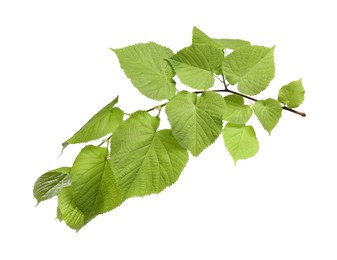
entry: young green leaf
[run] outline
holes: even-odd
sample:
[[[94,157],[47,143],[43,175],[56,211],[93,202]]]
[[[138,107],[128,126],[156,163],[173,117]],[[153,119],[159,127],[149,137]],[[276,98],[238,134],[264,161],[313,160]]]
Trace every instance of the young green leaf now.
[[[175,81],[172,79],[175,74],[173,69],[165,59],[169,58],[174,54],[170,49],[153,42],[148,43],[142,43],[119,49],[112,49],[116,54],[119,60],[120,64],[126,75],[132,82],[135,87],[144,95],[155,100],[159,100],[168,99],[175,95],[176,91],[175,85]]]
[[[108,149],[89,145],[82,149],[76,159],[70,172],[72,183],[72,188],[76,206],[85,216],[85,220],[87,221],[98,215],[106,212],[115,208],[121,204],[121,194],[108,160]]]
[[[116,129],[123,121],[124,112],[114,105],[119,101],[117,96],[112,102],[107,105],[98,112],[79,130],[70,138],[62,144],[64,148],[69,144],[73,144],[86,142],[100,138],[110,133],[113,133]]]
[[[221,73],[221,66],[224,56],[222,51],[212,46],[206,45],[194,45],[185,48],[169,59],[169,61],[173,67],[176,73],[181,82],[193,88],[203,90],[207,89],[213,86],[214,82],[214,78],[213,73],[217,74]]]
[[[62,188],[58,194],[58,204],[59,212],[58,216],[60,216],[70,228],[74,229],[77,231],[81,229],[87,222],[85,220],[85,215],[77,208],[73,194],[72,188],[73,187],[70,186]]]
[[[63,167],[47,172],[39,177],[35,183],[33,191],[34,196],[36,199],[38,204],[39,202],[49,199],[57,195],[60,189],[71,184],[69,173],[71,168],[67,167]]]
[[[188,150],[195,156],[199,155],[206,147],[213,143],[222,131],[222,117],[224,110],[224,100],[219,94],[212,92],[204,92],[199,98],[195,93],[191,93],[186,91],[181,91],[172,99],[168,103],[166,107],[166,112],[171,125],[173,134],[179,143]]]
[[[257,153],[259,148],[259,144],[257,140],[255,132],[252,126],[246,126],[242,124],[234,124],[228,123],[224,128],[223,133],[224,143],[235,163],[239,160],[246,159],[253,156]]]
[[[282,114],[282,107],[278,101],[274,99],[270,98],[266,99],[268,100],[262,100],[258,101],[253,105],[253,109],[255,114],[262,125],[266,131],[270,134],[272,130],[277,124]]]
[[[269,84],[274,77],[275,72],[274,59],[274,47],[268,48],[261,46],[247,46],[239,49],[233,52],[226,57],[223,63],[222,68],[223,73],[231,85],[238,83],[238,87],[239,91],[245,94],[250,95],[255,95],[266,89]]]
[[[301,79],[300,80],[294,81],[293,81],[287,85],[283,86],[279,91],[278,100],[289,108],[295,108],[299,106],[304,100],[304,97],[305,91],[303,87]]]
[[[238,124],[245,124],[250,118],[252,114],[252,110],[250,106],[246,105],[244,105],[244,101],[243,97],[236,95],[229,95],[224,98],[225,102],[224,112],[223,117],[223,119],[231,123]]]
[[[250,45],[251,44],[247,41],[236,39],[219,39],[211,38],[199,29],[197,27],[193,27],[192,39],[192,43],[195,44],[202,44],[211,45],[221,50],[228,49],[236,50],[237,49],[241,47]]]
[[[186,150],[180,146],[173,136],[170,129],[157,131],[159,124],[159,117],[153,117],[144,111],[139,111],[134,113],[120,126],[111,139],[111,153],[110,158],[112,167],[118,183],[122,191],[124,199],[139,196],[143,196],[160,192],[169,186],[176,182],[188,160],[188,154]]]

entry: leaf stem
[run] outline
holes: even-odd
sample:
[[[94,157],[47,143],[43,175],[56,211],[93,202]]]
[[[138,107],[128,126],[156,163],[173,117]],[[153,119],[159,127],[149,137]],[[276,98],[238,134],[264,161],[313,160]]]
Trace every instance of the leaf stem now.
[[[146,110],[144,111],[149,112],[159,108],[160,109],[165,106],[166,106],[167,102],[162,104],[161,104]]]
[[[97,146],[101,146],[105,143],[109,143],[110,140],[112,136],[111,134],[107,139],[103,139],[103,141]]]

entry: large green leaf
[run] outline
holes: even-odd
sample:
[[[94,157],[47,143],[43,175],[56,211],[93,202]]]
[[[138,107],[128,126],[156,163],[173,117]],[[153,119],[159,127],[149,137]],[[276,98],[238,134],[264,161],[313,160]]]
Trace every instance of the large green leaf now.
[[[238,95],[229,95],[224,98],[225,102],[225,106],[224,110],[223,119],[231,123],[238,124],[245,124],[250,118],[252,114],[252,110],[250,106],[246,105],[244,105],[244,98]]]
[[[69,227],[78,231],[80,229],[87,223],[85,219],[85,215],[78,209],[76,205],[75,200],[71,186],[67,187],[62,188],[58,194],[58,218],[61,222],[61,219],[65,221],[65,222]]]
[[[33,191],[34,196],[36,199],[38,203],[45,200],[49,199],[57,195],[60,189],[71,184],[69,173],[71,168],[67,167],[63,167],[47,172],[39,177],[35,183]]]
[[[169,60],[181,82],[193,88],[203,90],[207,89],[213,86],[214,82],[214,78],[213,73],[219,74],[221,71],[221,66],[224,56],[222,51],[212,46],[208,45],[193,45],[183,49],[173,56]]]
[[[193,27],[192,39],[192,43],[195,44],[204,44],[211,45],[221,50],[228,49],[236,50],[237,49],[241,47],[251,45],[248,41],[236,39],[219,39],[211,38],[199,29],[197,27]]]
[[[239,160],[246,159],[253,156],[257,153],[259,148],[259,144],[257,140],[255,132],[252,126],[246,126],[242,124],[236,124],[228,123],[224,128],[223,133],[224,143],[235,163]]]
[[[77,208],[85,215],[86,221],[89,220],[99,214],[105,213],[121,204],[121,193],[116,183],[115,178],[108,160],[108,149],[89,145],[83,148],[77,157],[70,172],[72,183],[72,188]]]
[[[186,150],[180,146],[173,136],[170,129],[157,131],[159,124],[159,117],[153,117],[144,111],[139,111],[132,114],[129,119],[122,124],[111,138],[111,164],[118,183],[122,191],[124,199],[137,196],[143,196],[159,192],[176,182],[188,160],[188,154]]]
[[[170,49],[153,42],[142,43],[119,49],[112,49],[116,54],[119,60],[120,64],[126,75],[132,82],[135,87],[144,95],[152,99],[157,100],[168,99],[175,95],[176,91],[175,85],[175,81],[171,78],[175,75],[174,71],[166,60],[174,54]]]
[[[299,106],[304,101],[304,97],[305,91],[303,87],[301,79],[300,80],[294,81],[282,87],[279,92],[278,99],[281,103],[285,104],[288,108],[295,108]]]
[[[63,147],[65,147],[69,144],[73,144],[87,142],[93,140],[95,140],[115,131],[115,130],[123,121],[124,112],[117,107],[113,107],[118,103],[118,96],[112,102],[107,105],[98,112],[78,131],[70,138],[65,142],[63,143]]]
[[[270,99],[257,101],[253,106],[253,109],[255,114],[259,120],[266,131],[270,134],[272,130],[277,124],[282,114],[282,107],[278,101],[274,99],[268,98]]]
[[[224,99],[218,94],[214,92],[204,92],[199,98],[195,93],[191,93],[186,91],[182,91],[169,101],[166,107],[166,112],[170,123],[172,127],[172,131],[175,137],[181,145],[187,149],[195,156],[199,155],[205,148],[214,142],[221,132],[222,128],[222,117],[224,110]]]
[[[261,46],[247,46],[239,49],[233,52],[226,57],[223,63],[222,68],[223,73],[231,85],[238,83],[238,87],[239,91],[248,95],[255,95],[266,89],[269,84],[274,77],[275,72],[274,59],[274,47],[270,48],[265,47]]]

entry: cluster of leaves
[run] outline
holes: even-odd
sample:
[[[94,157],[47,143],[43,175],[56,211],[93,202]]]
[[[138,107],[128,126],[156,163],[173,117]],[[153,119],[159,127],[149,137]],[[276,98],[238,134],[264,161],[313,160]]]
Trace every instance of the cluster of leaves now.
[[[62,167],[43,174],[36,182],[34,188],[34,195],[38,202],[58,196],[57,218],[75,230],[79,230],[96,216],[116,208],[129,198],[157,193],[176,182],[188,161],[188,152],[197,157],[202,151],[216,140],[222,132],[225,147],[235,162],[254,156],[260,147],[253,127],[246,124],[254,113],[269,135],[278,122],[284,109],[304,116],[304,114],[292,109],[299,106],[304,99],[304,91],[301,80],[294,81],[282,87],[279,92],[278,99],[257,100],[251,96],[258,94],[266,88],[274,77],[274,47],[255,46],[244,40],[211,38],[194,26],[192,45],[181,50],[175,54],[168,48],[153,42],[138,44],[119,49],[113,49],[126,75],[140,92],[147,97],[156,100],[167,100],[165,104],[146,110],[139,110],[130,115],[125,113],[117,107],[118,97],[93,116],[85,125],[63,144],[64,149],[69,144],[83,143],[105,137],[104,142],[96,146],[88,145],[82,149],[71,167]],[[160,124],[160,111],[164,106],[172,129],[158,129]],[[175,74],[182,83],[195,90],[178,92],[176,88]],[[217,90],[212,88],[216,79],[220,80],[223,87]],[[159,114],[153,117],[149,112],[159,108]],[[228,89],[229,85],[237,85],[238,92]],[[254,104],[245,104],[244,99],[250,99]],[[103,143],[108,143],[107,147],[101,147]],[[224,98],[220,93],[227,94]]]

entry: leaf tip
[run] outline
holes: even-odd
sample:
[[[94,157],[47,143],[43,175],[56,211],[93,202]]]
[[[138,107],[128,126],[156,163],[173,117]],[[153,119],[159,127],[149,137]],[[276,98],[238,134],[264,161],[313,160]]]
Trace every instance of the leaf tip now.
[[[69,144],[67,141],[62,143],[62,147],[60,155],[59,154],[58,158],[63,154],[64,150]]]

